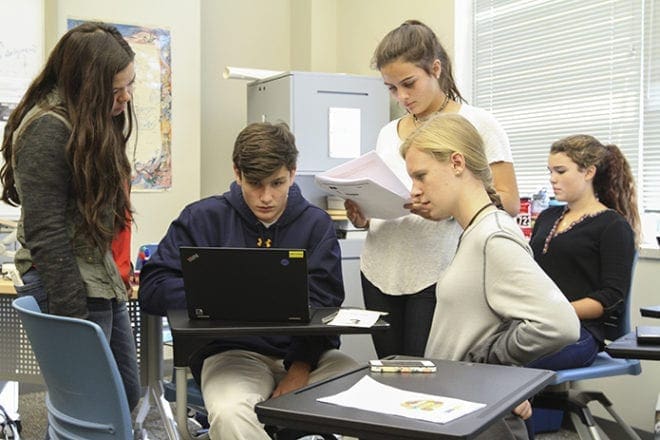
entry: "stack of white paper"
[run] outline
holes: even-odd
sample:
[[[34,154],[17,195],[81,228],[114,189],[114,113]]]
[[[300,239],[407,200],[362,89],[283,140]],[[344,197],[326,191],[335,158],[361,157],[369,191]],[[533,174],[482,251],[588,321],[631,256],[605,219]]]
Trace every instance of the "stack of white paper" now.
[[[410,191],[404,184],[386,164],[374,150],[359,157],[315,176],[315,181],[318,186],[327,192],[345,199],[349,199],[357,203],[364,215],[368,218],[390,219],[400,217],[411,212],[403,207],[410,202]]]

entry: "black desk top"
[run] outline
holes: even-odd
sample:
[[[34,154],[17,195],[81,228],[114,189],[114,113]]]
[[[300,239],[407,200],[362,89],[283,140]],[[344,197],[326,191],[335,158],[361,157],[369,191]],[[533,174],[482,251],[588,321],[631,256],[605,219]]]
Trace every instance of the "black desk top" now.
[[[554,372],[545,370],[434,360],[438,368],[436,373],[403,374],[391,373],[371,373],[367,367],[362,367],[344,375],[314,384],[295,392],[259,403],[255,408],[259,420],[263,423],[321,432],[331,432],[371,439],[429,439],[472,438],[553,380]],[[317,402],[317,398],[329,396],[348,389],[366,374],[384,384],[407,390],[457,398],[487,404],[486,407],[445,424],[435,423]]]
[[[614,341],[605,346],[605,350],[609,355],[615,358],[626,358],[652,360],[660,360],[660,345],[648,344],[638,344],[636,338],[636,332],[633,331]]]
[[[223,337],[254,335],[315,335],[368,334],[389,329],[389,324],[381,318],[373,326],[368,328],[347,326],[334,326],[323,323],[322,319],[338,310],[338,308],[321,308],[313,310],[310,323],[241,323],[224,321],[202,320],[190,320],[187,311],[183,309],[176,309],[168,310],[167,316],[172,334],[174,347],[174,366],[186,366],[191,354],[213,340]]]

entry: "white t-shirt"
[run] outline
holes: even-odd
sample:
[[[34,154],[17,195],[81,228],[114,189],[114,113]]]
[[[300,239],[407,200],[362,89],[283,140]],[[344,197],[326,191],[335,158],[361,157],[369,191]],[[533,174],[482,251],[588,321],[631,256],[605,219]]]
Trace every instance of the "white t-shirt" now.
[[[411,214],[392,220],[371,219],[369,229],[361,257],[361,270],[367,279],[384,293],[392,295],[400,295],[416,293],[437,282],[441,274],[453,258],[461,231],[460,225],[453,220],[434,221],[425,219],[417,215]],[[487,111],[463,103],[458,113],[472,123],[483,138],[487,157],[490,163],[501,162],[513,162],[508,137],[496,119]],[[397,175],[408,187],[412,187],[412,182],[406,171],[405,162],[398,151],[402,142],[398,135],[397,129],[400,119],[392,121],[382,128],[378,137],[376,151]]]

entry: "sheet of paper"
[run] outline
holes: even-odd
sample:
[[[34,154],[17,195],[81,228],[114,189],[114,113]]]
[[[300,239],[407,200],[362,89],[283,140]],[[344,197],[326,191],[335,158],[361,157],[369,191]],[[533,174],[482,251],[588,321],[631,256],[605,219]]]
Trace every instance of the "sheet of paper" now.
[[[360,108],[330,107],[328,115],[329,119],[328,129],[329,143],[329,156],[333,158],[345,158],[352,159],[360,156],[361,148],[361,112]]]
[[[395,415],[438,423],[445,423],[475,411],[486,406],[485,404],[446,397],[408,391],[382,384],[368,376],[365,376],[348,390],[334,395],[317,399],[320,402],[355,408],[382,413]]]
[[[231,66],[227,66],[224,70],[222,75],[224,79],[258,80],[263,79],[280,74],[285,72],[272,70],[249,68],[235,67]]]
[[[317,175],[315,179],[316,184],[325,191],[343,198],[352,200],[358,204],[363,212],[367,217],[374,218],[388,219],[400,217],[410,212],[402,206],[410,201],[410,191],[374,150],[357,158]]]
[[[345,326],[362,327],[366,328],[371,327],[377,322],[382,313],[377,311],[358,309],[340,309],[334,319],[328,323],[328,325],[339,326]]]

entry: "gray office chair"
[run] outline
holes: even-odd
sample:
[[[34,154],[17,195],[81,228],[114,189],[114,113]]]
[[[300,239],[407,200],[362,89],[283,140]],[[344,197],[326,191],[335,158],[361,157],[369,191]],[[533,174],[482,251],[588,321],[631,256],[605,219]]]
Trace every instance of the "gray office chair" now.
[[[611,357],[604,351],[598,354],[591,366],[556,371],[556,377],[550,388],[547,388],[534,398],[533,402],[534,408],[541,408],[564,411],[570,414],[575,428],[580,438],[591,438],[595,440],[601,439],[588,404],[594,401],[599,402],[631,439],[640,440],[640,438],[630,426],[616,413],[611,402],[603,392],[572,389],[570,384],[574,381],[622,375],[641,375],[641,365],[639,360],[633,359],[616,359]],[[620,313],[614,313],[606,317],[606,339],[612,341],[630,332],[630,307],[632,292],[632,285]],[[633,275],[637,260],[636,253],[633,263]]]
[[[19,316],[40,367],[47,388],[46,405],[48,416],[48,432],[51,439],[122,440],[147,438],[144,431],[133,432],[127,398],[116,362],[101,328],[95,323],[85,320],[42,313],[33,296],[25,296],[14,300],[12,304]]]

